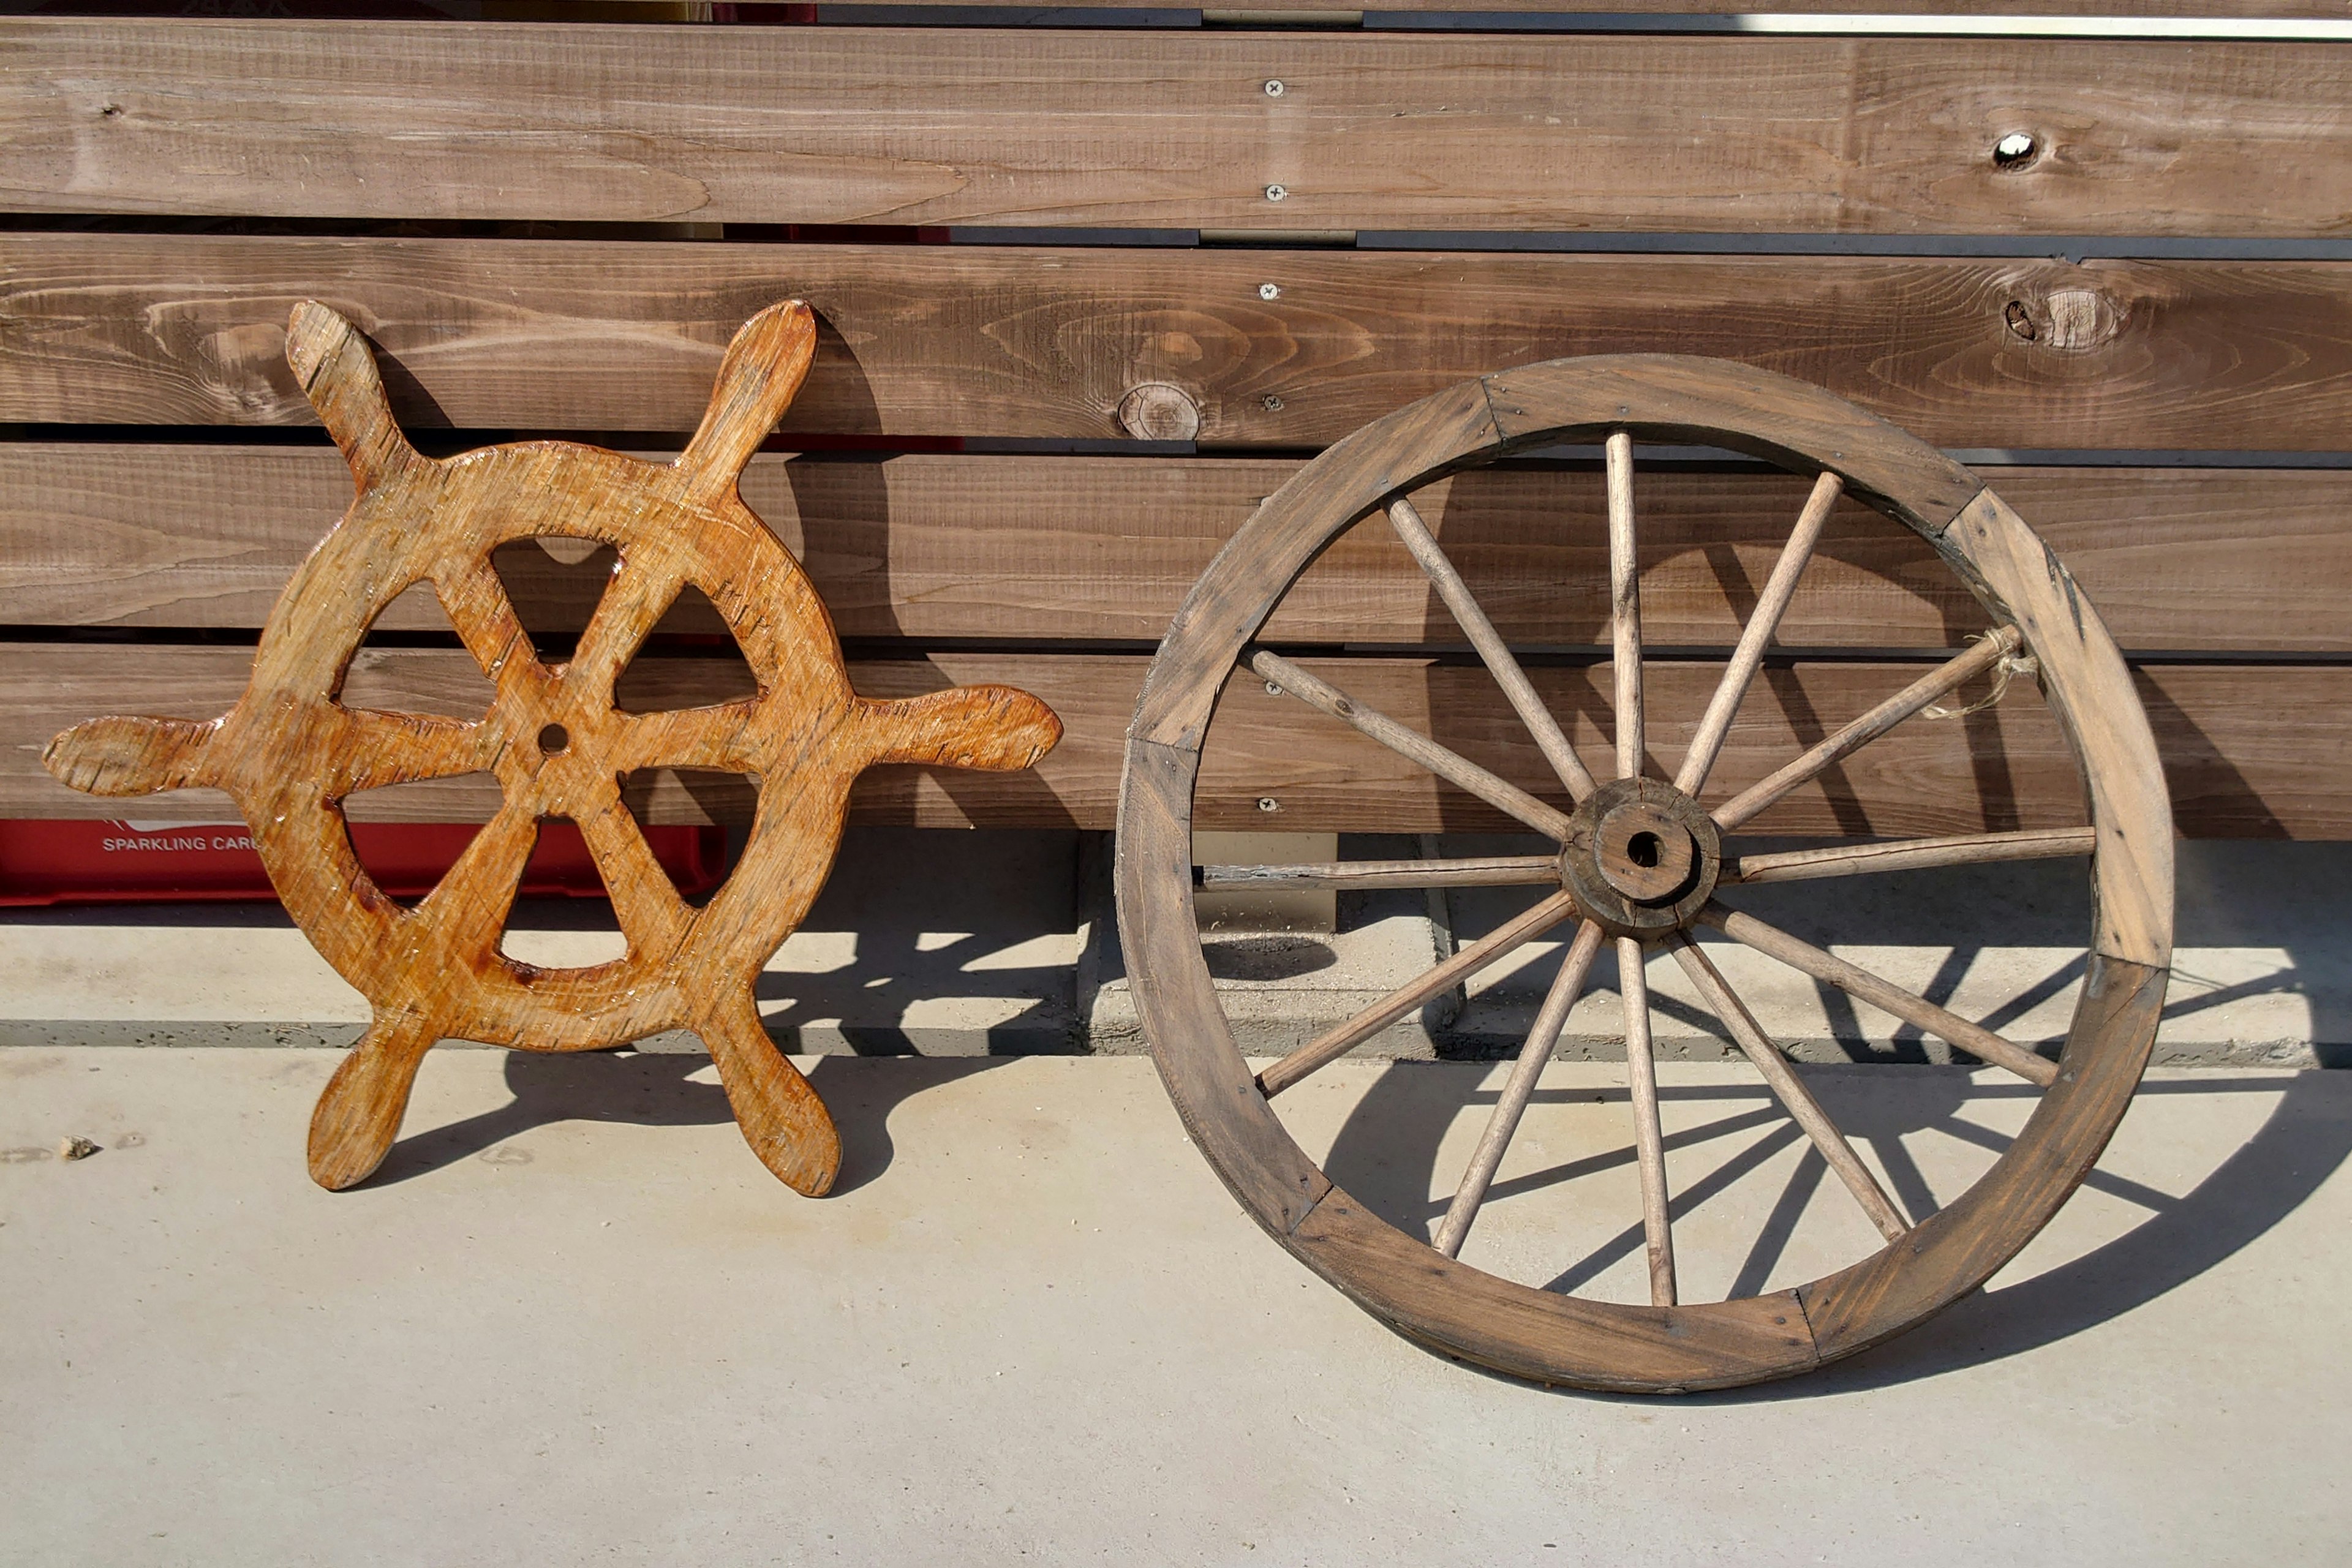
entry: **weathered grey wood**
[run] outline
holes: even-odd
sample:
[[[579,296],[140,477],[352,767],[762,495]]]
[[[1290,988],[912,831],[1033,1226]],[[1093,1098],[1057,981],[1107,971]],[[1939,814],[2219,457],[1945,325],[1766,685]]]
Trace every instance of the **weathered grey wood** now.
[[[1693,796],[1702,792],[1719,749],[1795,592],[1843,485],[1835,473],[1824,473],[1817,479],[1732,654],[1675,776],[1675,787]]]
[[[2157,44],[2055,40],[1305,34],[1269,46],[1247,35],[903,29],[629,27],[18,18],[0,33],[0,186],[16,210],[415,219],[1174,226],[1179,227],[1646,229],[1954,233],[2301,235],[2333,231],[2352,167],[2352,90],[2330,49],[2274,43]],[[2021,120],[2058,145],[2021,169],[1996,165],[1992,144]],[[1664,131],[1704,117],[1703,142]],[[1278,100],[1262,90],[1275,64],[1288,89]]]
[[[1258,889],[1360,889],[1558,884],[1559,878],[1557,856],[1539,855],[1280,865],[1206,865],[1196,868],[1197,885],[1209,891]]]
[[[1200,939],[1189,883],[1191,832],[1184,823],[1198,757],[1144,740],[1130,742],[1124,758],[1114,874],[1121,947],[1134,984],[1150,986],[1163,1026],[1181,1028],[1196,1050],[1156,1057],[1162,1080],[1192,1138],[1244,1207],[1274,1235],[1292,1233],[1330,1189],[1329,1182],[1287,1135],[1234,1044],[1200,956]]]
[[[1456,1190],[1432,1241],[1434,1250],[1448,1258],[1457,1258],[1575,1003],[1582,993],[1591,964],[1606,937],[1601,928],[1588,921],[1580,925],[1565,955],[1505,1083]]]
[[[2167,666],[2137,671],[2137,686],[2158,731],[2180,829],[2190,837],[2352,838],[2351,672],[2340,667]],[[1749,831],[1780,835],[1902,836],[2070,827],[2082,822],[2082,788],[2062,732],[2022,680],[1989,716],[1905,724],[1751,822]],[[1066,723],[1065,740],[1030,775],[947,778],[890,765],[866,773],[851,794],[851,820],[935,826],[1112,826],[1119,752],[1146,662],[1139,657],[973,653],[851,663],[851,681],[864,695],[902,697],[958,684],[1019,683],[1051,705]],[[1512,828],[1512,820],[1338,725],[1305,722],[1295,700],[1267,696],[1254,674],[1233,682],[1205,760],[1194,825],[1209,828],[1413,832]],[[246,683],[248,648],[0,642],[0,817],[96,816],[108,810],[58,785],[37,768],[38,748],[67,725],[102,712],[206,713],[226,708]],[[1524,789],[1557,787],[1482,668],[1371,658],[1309,662]],[[1900,685],[1916,666],[1829,663],[1767,669],[1717,767],[1723,787],[1744,788],[1799,752],[1806,740]],[[362,653],[359,672],[377,706],[478,715],[478,677],[460,652],[397,649]],[[352,815],[362,820],[485,820],[491,795],[476,779],[460,779],[359,796]],[[1607,670],[1595,667],[1532,668],[1529,676],[1590,755],[1606,752]],[[656,823],[748,820],[747,796],[709,781],[656,778],[630,796]],[[682,705],[738,694],[709,659],[642,658],[627,677],[646,705]],[[1654,664],[1648,679],[1659,721],[1699,710],[1716,672],[1705,665]],[[142,803],[138,815],[161,820],[232,821],[226,797],[193,793]],[[1660,755],[1675,755],[1686,732],[1672,726],[1653,738]]]
[[[1942,697],[1984,673],[2017,649],[2020,641],[2015,628],[2003,626],[1838,730],[1767,777],[1732,797],[1712,813],[1719,826],[1727,831],[1745,824],[1784,795],[1835,765]]]
[[[1567,815],[1427,737],[1269,650],[1260,650],[1251,658],[1249,667],[1276,689],[1351,726],[1363,734],[1532,828],[1561,841],[1572,831]]]
[[[1647,948],[1636,938],[1618,938],[1616,945],[1624,1022],[1629,1100],[1634,1124],[1638,1172],[1645,1237],[1645,1258],[1654,1307],[1675,1306],[1678,1294],[1672,1238],[1670,1197],[1655,1075],[1646,973]]]
[[[2132,689],[2132,678],[2097,614],[2065,569],[2017,514],[1989,489],[1960,515],[1942,544],[1958,570],[1973,577],[1992,602],[2007,606],[2032,650],[2053,710],[2085,762],[2092,816],[2100,838],[2093,867],[2101,953],[2150,966],[2168,963],[2172,946],[2175,823],[2167,798],[2161,761]]]
[[[1835,400],[1745,368],[1670,357],[1634,356],[1549,364],[1486,378],[1486,434],[1458,388],[1370,426],[1311,465],[1265,506],[1205,572],[1176,617],[1135,711],[1129,770],[1160,752],[1186,760],[1243,736],[1247,705],[1231,669],[1304,568],[1383,498],[1512,447],[1599,434],[1696,439],[1763,454],[1802,473],[1829,472],[1939,548],[1999,627],[1969,660],[1953,661],[1841,733],[1803,771],[1817,780],[1845,751],[2018,647],[2016,622],[2044,626],[2057,655],[2034,671],[2057,689],[2063,716],[2097,708],[2101,720],[2062,731],[2070,784],[2090,773],[2102,897],[2091,939],[2095,977],[2116,952],[2169,942],[2164,921],[2105,895],[2109,858],[2128,855],[2165,805],[2148,728],[2124,666],[2045,546],[1947,457]],[[1449,1352],[1510,1371],[1606,1387],[1680,1388],[1691,1381],[1655,1363],[1656,1333],[1702,1335],[1749,1322],[1756,1300],[1707,1309],[1605,1306],[1534,1310],[1518,1289],[1465,1270],[1361,1210],[1336,1188],[1299,1222],[1258,1212],[1275,1237],[1390,1324]],[[2004,1242],[2012,1216],[1982,1215],[1943,1244],[1952,1258],[1921,1272],[1923,1289],[1903,1277],[1914,1248],[1902,1215],[1685,931],[1668,931],[1675,956],[1804,1131],[1894,1245],[1864,1267],[1893,1273],[1851,1304],[1863,1333],[1881,1335],[1927,1315],[1983,1277],[1966,1275],[1968,1250]],[[1233,1050],[1228,1030],[1189,1028],[1187,1009],[1216,1005],[1196,933],[1170,926],[1152,963],[1182,984],[1174,1007],[1139,982],[1136,1001],[1155,1053],[1215,1068]],[[2086,995],[2070,1054],[2137,1072],[2147,1048],[2133,1019]],[[1937,735],[1920,724],[1886,745],[1945,744],[2035,709],[2027,688],[2004,682]],[[1795,1369],[1720,1342],[1703,1355],[1699,1381],[1747,1381]],[[2105,1141],[2122,1105],[2112,1097],[2087,1104],[2060,1141],[2066,1155]],[[1628,837],[1620,872],[1668,864],[1664,825],[1650,858]],[[1465,716],[1435,702],[1432,728],[1454,740]],[[2004,801],[2017,802],[2017,748],[2003,744]],[[1164,827],[1171,839],[1192,826],[1204,789]],[[2012,1191],[2037,1227],[2051,1211],[2038,1192]],[[1192,894],[1188,878],[1148,893],[1171,909]],[[1593,709],[1557,705],[1574,742]],[[2130,883],[2157,897],[2146,854],[2132,864]],[[1736,726],[1723,755],[1727,775],[1738,775]],[[1578,842],[1562,859],[1563,876],[1580,878]],[[1815,709],[1797,721],[1816,735],[1828,726]],[[1937,783],[1948,799],[1962,770],[1946,769]],[[1788,686],[1766,681],[1785,705]]]
[[[1713,1011],[1835,1174],[1890,1242],[1902,1239],[1909,1225],[1820,1104],[1698,946],[1679,931],[1667,944],[1709,1010]]]
[[[1642,627],[1639,580],[1639,536],[1633,494],[1631,437],[1621,430],[1607,437],[1604,446],[1610,557],[1612,710],[1617,778],[1633,778],[1643,774],[1646,748],[1643,698]]]
[[[1793,881],[1962,865],[2091,855],[2096,847],[2096,829],[2089,826],[1842,845],[1824,848],[1731,857],[1727,858],[1720,879],[1726,884]]]
[[[1454,622],[1470,641],[1528,731],[1532,740],[1574,799],[1591,795],[1596,783],[1530,685],[1519,663],[1445,555],[1410,500],[1400,497],[1388,507],[1388,516],[1400,540],[1435,588]]]
[[[1268,1100],[1343,1056],[1424,1003],[1464,981],[1578,913],[1572,900],[1564,891],[1547,898],[1340,1024],[1334,1026],[1258,1073],[1256,1083]]]
[[[2055,1083],[1989,1173],[1912,1231],[1905,1244],[1800,1289],[1809,1322],[1824,1359],[1849,1354],[1885,1339],[1937,1306],[1982,1284],[2038,1233],[2094,1166],[2137,1087],[2154,1039],[2166,989],[2166,971],[2094,953]]]
[[[2338,450],[2352,416],[2352,268],[2339,262],[1975,259],[825,246],[19,233],[0,237],[0,421],[296,425],[312,417],[279,363],[278,323],[290,299],[318,297],[361,323],[394,365],[394,406],[410,427],[682,431],[691,427],[731,322],[784,292],[809,300],[827,327],[809,386],[785,430],[934,436],[1118,437],[1120,401],[1142,381],[1176,384],[1199,409],[1202,442],[1321,446],[1456,380],[1559,354],[1677,348],[1744,361],[1818,383],[1944,447]]]
[[[1841,989],[1883,1012],[2045,1088],[2056,1079],[2056,1064],[1869,972],[1744,912],[1712,902],[1699,917],[1738,942]]]

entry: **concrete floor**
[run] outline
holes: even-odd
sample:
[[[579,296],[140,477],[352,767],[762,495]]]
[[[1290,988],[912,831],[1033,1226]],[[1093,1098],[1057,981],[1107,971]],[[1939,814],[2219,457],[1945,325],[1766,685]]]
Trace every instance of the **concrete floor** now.
[[[8,1564],[890,1562],[2024,1563],[2342,1563],[2352,1508],[2337,1477],[2352,1429],[2341,1305],[2352,1282],[2352,1074],[2210,1068],[2156,1073],[2092,1183],[1992,1288],[1901,1341],[1806,1380],[1734,1394],[1647,1402],[1542,1391],[1478,1373],[1398,1340],[1294,1262],[1244,1217],[1182,1137],[1148,1063],[1133,1058],[809,1061],[847,1138],[843,1192],[812,1203],[775,1184],[740,1145],[708,1064],[679,1054],[554,1058],[446,1049],[429,1058],[403,1142],[370,1186],[329,1195],[302,1176],[303,1131],[330,1050],[14,1047],[0,1052],[0,1553]],[[1664,1069],[1686,1279],[1717,1291],[1801,1278],[1869,1242],[1739,1069],[1695,1062]],[[1630,1288],[1623,1102],[1606,1067],[1555,1064],[1466,1256],[1508,1272],[1609,1296]],[[1347,1062],[1282,1102],[1311,1153],[1400,1224],[1427,1224],[1501,1076],[1476,1065]],[[2026,1101],[1995,1074],[1882,1066],[1806,1069],[1906,1205],[1947,1200],[1990,1159]],[[69,1163],[52,1151],[77,1135],[101,1152]]]

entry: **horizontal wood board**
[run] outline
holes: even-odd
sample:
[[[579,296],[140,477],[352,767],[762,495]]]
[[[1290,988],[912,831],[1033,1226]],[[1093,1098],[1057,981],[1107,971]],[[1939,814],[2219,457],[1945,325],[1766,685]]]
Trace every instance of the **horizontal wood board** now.
[[[2352,80],[2334,48],[2290,43],[1964,38],[1476,35],[703,27],[15,18],[0,24],[0,205],[20,211],[368,218],[1259,227],[2305,236],[2339,232],[2352,169]],[[2037,133],[2044,151],[2021,167],[1997,166],[1994,143],[2017,130]]]
[[[691,430],[734,326],[780,298],[807,299],[822,320],[819,362],[782,427],[788,432],[963,437],[1120,437],[1120,399],[1140,383],[1171,384],[1198,407],[1202,442],[1321,447],[1417,398],[1471,377],[1561,356],[1667,350],[1739,360],[1822,385],[1935,444],[1956,448],[2342,449],[2352,428],[2352,263],[1638,256],[284,237],[22,232],[0,237],[0,421],[245,426],[311,424],[313,416],[283,360],[283,327],[293,303],[314,297],[358,322],[381,352],[398,416],[413,428]]]
[[[2352,668],[2163,666],[2138,673],[2183,832],[2202,837],[2352,837],[2352,804],[2341,784],[2352,758]],[[2084,819],[2074,765],[2039,696],[2020,681],[1993,711],[1954,721],[1911,721],[1753,823],[1755,833],[1909,835],[2074,825]],[[1033,690],[1060,713],[1066,739],[1034,773],[995,775],[884,767],[866,775],[852,800],[856,820],[934,825],[1112,826],[1123,739],[1145,663],[1140,657],[942,654],[919,661],[852,663],[852,681],[868,696],[904,696],[949,685],[1003,680]],[[1492,812],[1333,721],[1266,692],[1255,677],[1234,680],[1207,745],[1196,820],[1202,827],[1412,832],[1502,826]],[[242,689],[250,658],[243,649],[0,644],[0,815],[225,821],[225,798],[198,793],[108,802],[65,790],[39,769],[38,752],[52,733],[84,718],[113,711],[197,718],[223,711]],[[1308,660],[1323,677],[1538,794],[1558,792],[1482,669],[1412,659]],[[1725,799],[1912,678],[1917,667],[1820,662],[1767,670],[1727,742],[1708,798]],[[481,678],[463,654],[407,650],[363,656],[352,697],[469,716],[480,711]],[[1669,773],[1717,677],[1713,665],[1654,664],[1647,674],[1652,756]],[[1534,681],[1591,763],[1607,757],[1607,668],[1538,668]],[[492,803],[493,785],[473,780],[374,793],[359,816],[436,819],[475,817]],[[638,796],[652,821],[694,821],[742,812],[746,798],[731,782],[661,783]],[[731,693],[708,660],[658,659],[630,677],[641,700],[669,706]]]
[[[1157,638],[1208,560],[1303,460],[915,455],[870,463],[761,455],[748,472],[743,494],[803,562],[845,637],[1026,641]],[[340,455],[327,448],[25,442],[0,444],[0,623],[26,626],[257,627],[294,569],[350,501],[351,478]],[[2069,563],[2126,647],[2144,651],[2352,652],[2352,469],[2023,468],[1986,469],[1987,477]],[[1597,471],[1503,468],[1460,476],[1421,491],[1419,508],[1497,626],[1521,645],[1590,646],[1608,641],[1605,505]],[[1652,646],[1727,647],[1754,604],[1802,502],[1805,481],[1775,474],[1639,471],[1644,628]],[[1787,647],[1950,647],[1985,624],[1981,610],[1923,541],[1849,502],[1835,514],[1779,634]],[[1382,520],[1362,523],[1311,567],[1267,628],[1276,642],[1464,645],[1465,639]],[[527,542],[503,551],[498,562],[533,628],[576,633],[604,581],[609,557],[564,566]],[[388,631],[446,630],[436,605],[404,597],[379,624]],[[684,611],[665,630],[715,635],[719,620]]]

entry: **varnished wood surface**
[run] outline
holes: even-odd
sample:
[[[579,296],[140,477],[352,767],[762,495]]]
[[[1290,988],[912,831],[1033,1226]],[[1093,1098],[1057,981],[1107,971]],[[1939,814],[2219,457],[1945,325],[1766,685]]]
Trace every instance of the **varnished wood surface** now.
[[[372,1005],[374,1021],[321,1095],[309,1141],[312,1177],[336,1190],[366,1179],[394,1141],[421,1057],[449,1036],[534,1050],[594,1050],[677,1027],[694,1029],[709,1049],[746,1142],[778,1179],[811,1195],[830,1189],[841,1143],[823,1104],[762,1028],[751,988],[761,965],[804,915],[830,870],[853,778],[876,762],[1017,770],[1052,748],[1060,727],[1036,699],[1005,687],[946,689],[892,701],[853,692],[824,605],[787,552],[738,496],[737,476],[805,377],[815,344],[814,317],[797,300],[762,310],[731,341],[696,436],[674,463],[650,464],[592,447],[547,442],[487,447],[439,461],[415,452],[395,423],[373,357],[351,322],[313,301],[295,306],[287,338],[290,365],[350,465],[358,495],[287,586],[250,660],[250,679],[223,718],[161,718],[152,691],[62,729],[37,753],[59,784],[115,802],[197,785],[232,796],[282,901],[316,948]],[[624,957],[589,968],[543,969],[504,953],[505,921],[544,820],[578,824],[628,942]],[[622,781],[663,764],[755,781],[759,805],[740,861],[706,905],[688,906],[647,847]],[[425,900],[405,910],[383,894],[353,853],[342,802],[373,788],[476,779],[486,823]],[[465,644],[442,662],[464,667],[478,707],[440,715],[366,707],[348,668],[372,619],[411,584],[428,585]],[[669,604],[690,585],[707,596],[740,648],[753,689],[653,710],[625,701],[626,668]],[[558,657],[530,637],[491,566],[499,545],[544,538],[603,548],[608,583],[576,645]]]
[[[786,29],[12,19],[0,33],[0,187],[16,210],[398,218],[1366,228],[1557,228],[2297,235],[2333,231],[2352,167],[2352,87],[2331,48],[2269,43],[1726,37],[1187,34],[792,27]],[[1993,142],[2023,125],[2057,141],[2049,155],[2021,169],[1996,167]],[[1679,132],[1703,117],[1703,142]]]
[[[2180,831],[2191,837],[2352,838],[2352,801],[2342,783],[2352,763],[2352,668],[2168,665],[2139,669],[2135,683],[2158,736]],[[850,680],[866,696],[904,696],[961,684],[1016,682],[1051,705],[1067,728],[1065,741],[1030,773],[961,775],[886,766],[864,776],[851,794],[851,820],[924,825],[1112,826],[1119,749],[1147,661],[1139,657],[940,653],[921,661],[853,662]],[[1908,836],[2075,826],[2084,821],[2079,784],[2056,728],[2027,682],[2019,680],[1994,713],[1949,722],[1914,719],[1757,820],[1755,833]],[[1207,752],[1198,825],[1214,828],[1376,831],[1507,828],[1512,824],[1336,722],[1267,694],[1253,675],[1234,682]],[[111,808],[64,790],[38,770],[38,746],[64,725],[100,711],[216,712],[236,698],[251,663],[249,649],[0,644],[0,816],[131,815],[185,820],[230,820],[225,798],[193,794]],[[1412,660],[1305,660],[1410,723],[1444,716],[1435,732],[1455,750],[1539,795],[1559,790],[1482,668]],[[1911,679],[1918,665],[1813,663],[1764,671],[1731,736],[1709,792],[1718,801],[1794,756],[1810,741]],[[373,700],[445,710],[479,687],[460,654],[399,650],[368,656]],[[1606,666],[1529,671],[1590,763],[1607,763]],[[1675,760],[1720,667],[1701,663],[1650,666],[1652,757]],[[352,814],[364,819],[477,819],[493,796],[485,784],[460,780],[357,798]],[[660,823],[741,818],[747,796],[709,780],[661,781],[631,797]],[[686,701],[729,690],[713,663],[648,658],[635,674],[648,702]],[[1262,795],[1282,804],[1271,818],[1255,806]]]
[[[1172,384],[1198,407],[1202,442],[1318,446],[1460,379],[1570,354],[1675,349],[1748,362],[1822,385],[1945,447],[2339,449],[2352,417],[2352,265],[2333,262],[1972,259],[772,245],[20,233],[0,237],[0,420],[226,425],[308,424],[313,416],[282,366],[279,323],[293,300],[318,297],[359,322],[390,360],[395,408],[410,427],[683,431],[692,426],[731,324],[782,292],[809,299],[823,322],[818,363],[784,429],[918,436],[1120,437],[1119,401],[1140,382]]]
[[[877,463],[761,455],[745,474],[744,498],[800,558],[845,637],[1156,639],[1192,580],[1257,506],[1302,466],[1296,458],[900,456]],[[247,446],[0,442],[0,623],[25,626],[254,627],[349,490],[348,471],[332,451]],[[2000,491],[2069,563],[2126,649],[2351,652],[2352,469],[2027,468],[1988,469]],[[1598,472],[1499,469],[1466,473],[1422,490],[1417,506],[1482,606],[1514,643],[1593,647],[1608,642],[1606,529]],[[1643,471],[1643,628],[1656,646],[1728,647],[1762,587],[1806,486],[1793,476]],[[1984,626],[1983,612],[1924,542],[1853,502],[1843,502],[1781,625],[1784,647],[1946,647]],[[1462,643],[1444,605],[1377,518],[1345,534],[1304,576],[1268,625],[1276,642]],[[525,616],[554,631],[577,631],[597,575],[524,548],[499,557]],[[427,605],[403,600],[380,623],[390,631],[442,629]],[[699,611],[667,629],[716,633],[717,617]]]

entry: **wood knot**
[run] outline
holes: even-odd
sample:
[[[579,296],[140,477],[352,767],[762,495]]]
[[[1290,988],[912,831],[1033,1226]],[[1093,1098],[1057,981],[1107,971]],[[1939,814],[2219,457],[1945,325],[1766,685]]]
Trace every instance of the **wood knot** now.
[[[1137,384],[1123,395],[1116,415],[1122,429],[1132,438],[1155,441],[1190,441],[1197,437],[1201,425],[1200,412],[1192,398],[1179,387],[1160,381]]]
[[[2119,336],[2126,313],[2108,296],[2091,289],[2064,289],[2053,290],[2036,306],[2021,300],[2011,300],[2003,312],[2008,328],[2015,336],[2061,351],[2082,352],[2102,347]]]

